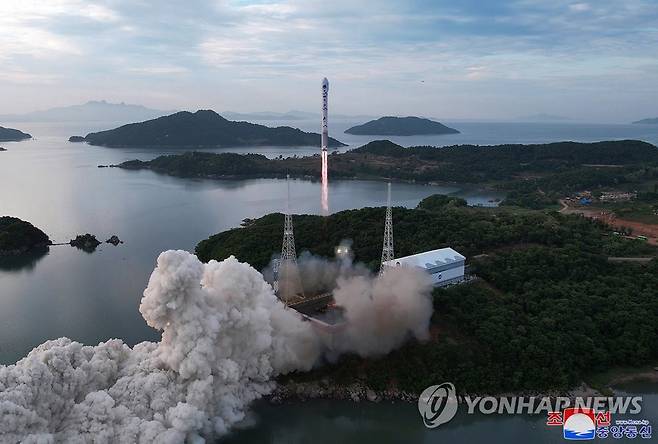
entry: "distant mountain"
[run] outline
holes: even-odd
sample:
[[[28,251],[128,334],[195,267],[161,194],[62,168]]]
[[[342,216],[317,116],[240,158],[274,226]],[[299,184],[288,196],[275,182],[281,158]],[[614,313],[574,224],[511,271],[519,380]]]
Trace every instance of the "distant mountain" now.
[[[550,122],[565,121],[569,121],[574,120],[569,117],[544,113],[535,114],[518,118],[517,120],[528,122]]]
[[[279,120],[283,121],[290,120],[307,120],[320,119],[320,112],[316,113],[297,110],[291,110],[285,113],[277,112],[241,112],[225,111],[221,113],[222,116],[231,120],[244,120],[261,120],[265,121],[270,120]],[[372,119],[374,116],[366,115],[351,115],[330,113],[328,118],[339,120],[355,120]]]
[[[112,147],[159,147],[182,148],[248,146],[320,146],[320,135],[316,133],[308,133],[295,128],[284,126],[274,128],[246,122],[237,122],[228,120],[211,110],[200,110],[194,113],[188,112],[180,112],[167,116],[139,123],[128,124],[115,129],[88,134],[83,138],[74,135],[68,140],[78,142],[83,141],[93,145]],[[330,138],[329,143],[331,147],[346,146],[336,139]]]
[[[423,135],[446,134],[455,134],[460,132],[458,130],[448,127],[438,122],[423,118],[408,116],[410,117],[396,117],[386,116],[360,125],[349,128],[345,133],[356,135],[387,135],[400,136]]]
[[[290,111],[285,113],[273,112],[248,112],[244,113],[227,111],[221,113],[227,119],[240,121],[251,120],[306,120],[318,117],[319,119],[319,113],[318,115],[301,111]]]
[[[631,123],[635,124],[643,124],[658,125],[658,118],[648,118],[640,120]]]
[[[19,114],[0,116],[0,121],[61,122],[73,121],[78,122],[100,121],[113,122],[127,122],[142,121],[170,114],[175,111],[164,111],[152,109],[139,105],[134,105],[122,103],[116,104],[103,101],[90,101],[84,104],[64,107],[59,107],[41,111],[37,111],[24,114]]]
[[[19,141],[30,139],[33,137],[29,134],[25,133],[16,129],[0,127],[0,142]]]

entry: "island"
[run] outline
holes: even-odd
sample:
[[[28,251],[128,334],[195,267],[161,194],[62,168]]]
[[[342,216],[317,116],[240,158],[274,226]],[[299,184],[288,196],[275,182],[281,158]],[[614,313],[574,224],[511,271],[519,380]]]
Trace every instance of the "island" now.
[[[0,142],[11,142],[27,140],[32,138],[32,136],[17,129],[7,128],[0,126]]]
[[[376,135],[399,136],[426,135],[459,134],[458,130],[446,126],[438,122],[424,118],[415,117],[411,116],[407,117],[400,117],[386,116],[366,123],[361,125],[354,126],[346,130],[345,133],[356,135]]]
[[[120,238],[116,235],[113,235],[105,241],[106,243],[111,244],[115,246],[120,245],[118,244],[123,244],[123,241],[119,239]]]
[[[634,124],[643,124],[658,125],[658,117],[656,118],[648,118],[632,122]]]
[[[91,145],[110,147],[134,147],[183,148],[255,146],[320,146],[320,134],[306,132],[286,126],[272,127],[245,122],[231,121],[210,110],[200,110],[194,113],[185,111],[143,122],[129,124],[110,130],[87,134],[84,138],[80,136],[72,137],[70,141],[80,142],[84,141]],[[330,137],[329,147],[340,147],[346,145]]]
[[[84,251],[90,253],[94,252],[101,243],[94,235],[87,233],[82,235],[77,235],[75,239],[70,240],[69,244],[72,246]]]
[[[85,137],[83,136],[73,136],[69,137],[68,141],[74,143],[78,143],[85,142]]]
[[[0,256],[8,256],[19,255],[36,251],[40,251],[47,250],[52,243],[47,235],[42,231],[31,224],[18,218],[9,216],[2,216],[0,219]]]
[[[280,377],[275,399],[324,397],[360,399],[393,399],[417,400],[418,394],[431,385],[450,380],[460,391],[472,394],[521,393],[563,393],[583,383],[602,391],[608,387],[595,376],[619,366],[652,367],[658,363],[658,305],[655,298],[658,285],[658,249],[642,242],[613,235],[612,230],[600,221],[549,211],[467,207],[461,201],[432,195],[413,209],[393,207],[396,257],[449,246],[466,256],[474,279],[461,285],[433,289],[433,312],[429,341],[411,341],[384,357],[364,358],[349,354],[309,372]],[[366,208],[339,212],[328,216],[293,215],[297,251],[307,251],[320,257],[333,257],[335,247],[344,239],[353,239],[354,260],[377,272],[381,255],[385,208]],[[246,221],[242,226],[212,236],[196,245],[196,254],[202,261],[221,260],[233,255],[261,270],[268,265],[274,253],[280,252],[284,215],[277,213]],[[643,257],[645,262],[615,262],[613,257]]]

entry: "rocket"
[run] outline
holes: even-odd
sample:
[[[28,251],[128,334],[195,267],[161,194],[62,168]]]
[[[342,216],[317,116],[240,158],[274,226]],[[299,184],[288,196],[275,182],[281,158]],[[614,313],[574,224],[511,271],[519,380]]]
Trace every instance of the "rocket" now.
[[[322,112],[321,125],[322,129],[321,136],[321,159],[322,163],[321,167],[322,191],[321,196],[322,212],[325,216],[329,213],[328,200],[328,99],[329,83],[326,77],[322,79]]]
[[[321,141],[321,148],[323,152],[326,152],[328,148],[328,101],[329,83],[326,77],[322,81],[322,117],[321,126],[322,130]]]

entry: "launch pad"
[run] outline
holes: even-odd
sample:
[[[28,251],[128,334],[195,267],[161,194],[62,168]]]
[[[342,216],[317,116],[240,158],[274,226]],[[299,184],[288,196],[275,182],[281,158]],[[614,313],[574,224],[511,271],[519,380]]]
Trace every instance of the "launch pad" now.
[[[306,297],[301,297],[292,301],[288,301],[287,305],[292,308],[303,314],[309,315],[310,316],[325,308],[333,303],[333,295],[330,293],[325,293],[314,296]]]

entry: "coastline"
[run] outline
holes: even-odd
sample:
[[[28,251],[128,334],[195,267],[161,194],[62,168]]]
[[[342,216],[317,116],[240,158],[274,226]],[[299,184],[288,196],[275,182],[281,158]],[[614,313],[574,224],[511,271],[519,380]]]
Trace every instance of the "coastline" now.
[[[383,176],[363,175],[343,176],[339,175],[335,175],[330,178],[335,181],[364,181],[387,182],[425,185],[428,186],[448,186],[452,187],[456,186],[464,188],[488,191],[505,192],[509,192],[504,188],[498,187],[496,182],[484,182],[480,183],[448,181],[405,179],[401,178]],[[163,169],[153,168],[149,166],[131,167],[124,166],[121,164],[111,164],[107,165],[99,164],[97,168],[115,168],[133,171],[147,170],[159,174],[167,176],[188,179],[221,180],[242,180],[265,179],[286,179],[287,174],[282,173],[264,174],[242,174],[238,175],[218,174],[199,174],[195,175],[177,174]],[[289,174],[290,178],[296,180],[308,180],[312,182],[321,182],[321,176],[302,174]]]
[[[315,399],[352,401],[357,403],[362,401],[373,402],[403,402],[416,403],[421,393],[418,393],[390,388],[382,390],[375,390],[360,382],[356,382],[346,385],[336,384],[324,378],[316,381],[298,382],[289,380],[285,382],[278,382],[276,387],[272,393],[265,398],[272,404],[279,404],[298,401],[302,402]],[[528,392],[508,392],[495,394],[481,393],[459,393],[470,396],[519,397],[553,398],[566,397],[572,400],[576,398],[599,397],[613,396],[614,392],[613,387],[634,382],[646,382],[658,385],[658,367],[645,367],[637,369],[613,369],[607,372],[596,376],[594,381],[582,382],[566,391]]]

